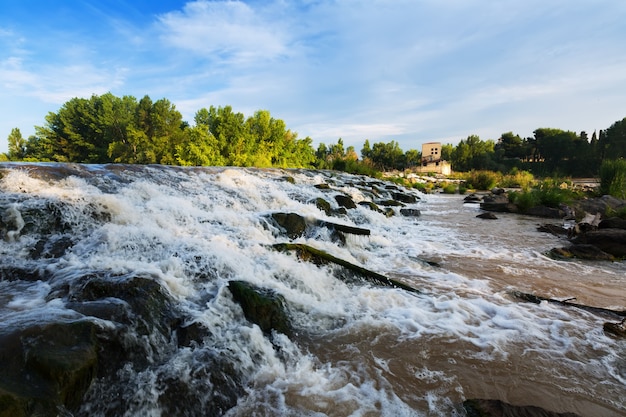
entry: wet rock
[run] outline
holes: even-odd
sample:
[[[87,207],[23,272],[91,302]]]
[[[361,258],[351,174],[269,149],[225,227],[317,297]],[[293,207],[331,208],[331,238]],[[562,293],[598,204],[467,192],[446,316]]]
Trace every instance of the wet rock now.
[[[538,231],[552,234],[556,236],[569,234],[569,229],[566,228],[560,225],[558,225],[546,223],[546,224],[539,225],[537,229]]]
[[[606,229],[610,228],[619,229],[626,229],[626,219],[624,219],[617,217],[611,217],[602,220],[599,222],[598,227],[600,229]]]
[[[343,233],[356,235],[369,236],[372,232],[368,229],[362,228],[346,225],[325,221],[318,221],[317,223],[319,226],[326,227],[330,229],[338,231]]]
[[[31,249],[30,254],[33,259],[48,258],[61,258],[66,252],[66,251],[74,245],[72,238],[68,236],[62,236],[56,235],[47,239],[40,239]]]
[[[346,195],[340,194],[335,196],[335,199],[340,206],[345,208],[348,209],[354,209],[357,207],[355,203],[352,198]]]
[[[378,201],[378,204],[385,207],[403,207],[406,205],[405,204],[399,201],[391,199],[386,199],[388,200],[384,200]]]
[[[330,185],[326,183],[321,183],[323,184],[318,184],[314,185],[315,188],[323,190],[330,190]]]
[[[598,229],[600,230],[592,231],[577,236],[571,241],[577,245],[586,244],[595,246],[599,249],[617,258],[626,258],[626,229]]]
[[[320,197],[319,197],[315,200],[315,204],[318,209],[322,211],[327,215],[330,216],[332,215],[332,211],[330,203],[324,199]]]
[[[326,265],[331,264],[339,267],[335,272],[335,276],[340,279],[347,282],[354,282],[360,280],[364,280],[382,286],[397,288],[412,292],[419,293],[420,291],[403,283],[357,265],[336,257],[324,251],[302,244],[277,244],[273,245],[274,249],[285,252],[295,252],[299,258],[317,265]]]
[[[376,203],[375,203],[371,201],[362,201],[358,203],[361,206],[366,207],[373,211],[381,213],[383,213],[383,212]]]
[[[541,205],[539,206],[532,207],[527,210],[525,214],[533,216],[549,218],[561,218],[565,217],[565,212],[558,208],[549,207]]]
[[[623,321],[619,323],[608,322],[604,323],[603,328],[604,331],[623,338],[626,338],[626,322],[624,321]]]
[[[519,211],[517,206],[509,201],[507,194],[501,194],[497,195],[493,194],[490,194],[483,197],[483,200],[480,204],[480,208],[485,211],[517,213]]]
[[[496,187],[492,189],[491,192],[493,195],[502,195],[506,192],[504,188],[498,187]]]
[[[608,261],[616,260],[614,256],[603,251],[594,245],[584,244],[577,244],[564,248],[554,248],[549,251],[549,256],[556,259],[569,259],[574,258],[587,260]]]
[[[96,325],[87,321],[73,321],[62,323],[40,324],[0,335],[0,368],[2,372],[0,379],[0,416],[59,415],[61,410],[72,410],[77,408],[95,376],[97,367],[97,356]]]
[[[482,201],[482,197],[478,195],[474,194],[470,194],[463,199],[464,203],[479,203]]]
[[[400,209],[400,213],[402,216],[409,217],[418,217],[422,214],[421,213],[419,209],[406,208],[402,208]]]
[[[498,217],[494,214],[491,212],[487,212],[477,215],[476,217],[481,219],[494,220],[498,219]]]
[[[128,320],[120,323],[132,327],[134,331],[141,335],[148,335],[155,331],[159,332],[168,339],[173,328],[177,327],[179,318],[178,313],[174,307],[172,300],[156,278],[136,276],[130,276],[113,277],[107,276],[101,277],[97,276],[85,277],[81,282],[70,289],[69,303],[81,303],[98,301],[105,306],[109,301],[114,303],[113,311],[117,310],[120,299],[128,311],[124,314],[112,312],[108,307],[99,313],[93,312],[94,317],[105,316],[109,314]],[[98,308],[98,303],[91,303],[92,308]]]
[[[401,192],[393,192],[392,195],[393,199],[401,202],[411,204],[416,203],[419,199],[420,198],[415,195]]]
[[[258,325],[264,333],[269,333],[273,330],[288,335],[291,333],[290,322],[285,310],[285,302],[283,297],[272,290],[258,287],[248,282],[242,281],[230,281],[228,287],[235,301],[241,306],[245,316],[250,321]]]
[[[499,400],[470,399],[463,402],[463,406],[466,412],[468,417],[580,417],[572,413],[559,413],[553,412],[534,406],[516,406],[508,404]]]
[[[297,238],[301,236],[305,233],[306,229],[306,221],[303,216],[299,215],[295,213],[272,213],[271,217],[272,217],[277,224],[281,227],[289,238],[293,239]]]
[[[575,201],[572,205],[578,215],[582,217],[587,213],[592,215],[599,214],[605,214],[608,210],[618,211],[625,207],[626,207],[626,201],[617,198],[609,195],[605,195],[599,198],[592,198]]]

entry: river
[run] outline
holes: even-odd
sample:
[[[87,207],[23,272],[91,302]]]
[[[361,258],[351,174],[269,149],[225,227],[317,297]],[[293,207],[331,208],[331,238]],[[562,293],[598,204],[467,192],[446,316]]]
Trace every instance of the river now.
[[[190,168],[44,164],[1,164],[0,199],[5,232],[0,244],[3,267],[31,265],[52,275],[51,280],[0,280],[0,331],[75,313],[65,297],[55,295],[55,289],[95,271],[105,271],[113,277],[131,273],[155,277],[189,321],[211,330],[201,344],[165,349],[144,367],[132,363],[117,372],[117,380],[94,380],[75,415],[160,416],[169,415],[164,400],[168,381],[186,385],[187,416],[205,409],[206,393],[221,387],[202,379],[203,358],[224,357],[244,378],[244,392],[224,416],[465,416],[461,402],[470,398],[498,399],[516,405],[534,405],[556,412],[571,412],[583,416],[626,416],[626,342],[603,332],[602,323],[617,319],[555,304],[521,302],[510,295],[516,290],[559,299],[575,298],[578,303],[619,310],[626,310],[626,262],[556,261],[543,255],[551,248],[566,245],[565,239],[536,231],[543,219],[512,214],[498,214],[498,220],[480,220],[478,204],[464,204],[462,195],[419,194],[420,200],[407,206],[421,211],[420,217],[387,216],[360,205],[345,215],[329,216],[312,202],[321,197],[336,205],[331,196],[343,192],[359,203],[373,197],[355,184],[365,178],[324,171],[223,168]],[[270,249],[273,243],[288,241],[266,218],[273,212],[297,213],[308,219],[318,219],[369,229],[370,236],[347,236],[344,244],[322,228],[293,239],[417,288],[421,293],[338,280],[328,269]],[[226,288],[230,280],[243,280],[275,291],[285,298],[294,331],[290,336],[275,333],[271,338],[246,320]],[[36,257],[31,255],[39,237],[28,235],[25,217],[29,207],[63,203],[60,216],[71,228],[71,246],[60,255]],[[330,190],[314,187],[330,183]]]

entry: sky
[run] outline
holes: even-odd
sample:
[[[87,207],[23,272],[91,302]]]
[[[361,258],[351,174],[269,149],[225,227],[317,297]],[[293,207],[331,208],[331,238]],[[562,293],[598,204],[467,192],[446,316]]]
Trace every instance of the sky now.
[[[258,110],[268,110],[301,138],[310,137],[315,145],[336,143],[338,139],[359,151],[367,138],[370,143],[396,141],[403,150],[420,149],[423,143],[433,141],[455,144],[471,135],[496,140],[507,131],[528,138],[536,128],[551,127],[578,132],[605,129],[626,116],[626,1],[614,0],[251,0],[247,1],[103,0],[0,0],[0,152],[7,152],[7,136],[17,126],[25,138],[35,133],[34,126],[44,126],[47,113],[58,111],[71,97],[87,98],[109,92],[117,96],[168,98],[191,124],[197,109],[229,105],[248,117]]]

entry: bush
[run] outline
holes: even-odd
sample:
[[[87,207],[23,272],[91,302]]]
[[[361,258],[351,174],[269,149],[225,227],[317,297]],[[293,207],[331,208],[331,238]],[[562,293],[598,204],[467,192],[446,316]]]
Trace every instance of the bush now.
[[[465,179],[468,185],[478,190],[490,190],[495,187],[498,183],[500,179],[500,175],[498,173],[491,171],[471,171],[465,175]]]
[[[442,189],[444,194],[455,194],[457,190],[457,188],[455,184],[453,183],[445,183]]]
[[[622,199],[626,199],[626,160],[622,159],[617,160],[607,160],[603,162],[600,168],[600,191],[602,195],[610,195]]]
[[[499,184],[500,187],[510,188],[517,187],[521,188],[524,190],[529,190],[535,181],[534,176],[530,172],[522,170],[521,171],[514,167],[509,174],[503,177]]]
[[[524,191],[520,192],[513,192],[509,193],[509,200],[517,206],[519,210],[523,213],[527,212],[530,208],[534,207],[540,204],[540,202],[537,193],[533,191]]]

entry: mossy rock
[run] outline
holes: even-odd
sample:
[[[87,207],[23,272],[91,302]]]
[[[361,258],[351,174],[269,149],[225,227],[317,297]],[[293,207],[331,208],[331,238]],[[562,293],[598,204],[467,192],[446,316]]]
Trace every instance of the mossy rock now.
[[[290,322],[285,309],[285,302],[284,298],[273,290],[259,287],[245,281],[230,281],[228,287],[235,301],[241,306],[245,316],[249,321],[258,325],[264,333],[268,334],[273,330],[287,335],[291,334],[291,329]]]
[[[294,239],[304,235],[307,225],[306,221],[304,217],[295,213],[272,213],[271,216],[277,225],[282,228],[285,233],[290,239]]]
[[[349,274],[342,273],[338,273],[337,277],[344,280],[349,281],[349,278],[354,276],[380,286],[403,289],[410,292],[420,293],[419,290],[375,272],[336,257],[326,252],[304,244],[297,244],[284,243],[273,245],[274,249],[281,251],[288,252],[295,251],[299,259],[318,265],[325,265],[332,264],[340,267],[345,271],[349,272]]]
[[[324,199],[320,197],[319,197],[315,200],[315,204],[318,209],[324,212],[327,216],[331,216],[332,215],[332,211],[330,203]]]

